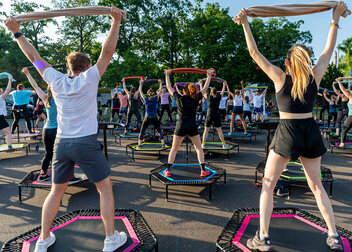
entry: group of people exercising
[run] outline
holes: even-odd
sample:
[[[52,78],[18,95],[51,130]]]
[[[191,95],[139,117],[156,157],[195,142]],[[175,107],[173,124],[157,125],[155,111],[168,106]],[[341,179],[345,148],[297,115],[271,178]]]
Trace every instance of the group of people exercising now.
[[[54,132],[56,128],[54,116],[56,112],[57,131],[54,143],[55,151],[52,158],[53,186],[43,205],[41,233],[35,248],[36,252],[46,251],[55,241],[55,235],[50,232],[51,225],[58,211],[60,202],[69,182],[73,177],[73,168],[76,163],[96,186],[100,195],[101,212],[106,234],[103,251],[114,251],[126,242],[128,236],[123,232],[117,232],[114,227],[114,199],[110,174],[110,168],[97,140],[98,123],[96,116],[97,107],[96,98],[99,81],[108,66],[116,47],[123,12],[112,6],[110,14],[112,22],[108,37],[104,43],[100,56],[95,65],[91,65],[90,59],[84,54],[75,52],[68,55],[67,60],[69,74],[64,74],[57,71],[39,55],[38,51],[30,44],[20,31],[20,23],[9,17],[4,24],[13,33],[20,48],[31,62],[43,62],[35,66],[46,82],[51,93],[47,95],[39,89],[26,69],[23,70],[50,113],[47,120],[51,126],[47,130]],[[347,10],[346,4],[340,1],[333,12],[333,18],[326,46],[316,65],[312,65],[309,49],[303,45],[294,45],[289,51],[285,62],[287,73],[272,64],[259,52],[248,22],[245,8],[234,18],[243,28],[249,52],[252,58],[274,83],[280,116],[280,121],[270,148],[270,152],[267,160],[260,199],[260,227],[254,237],[248,240],[247,245],[252,250],[268,251],[272,249],[269,234],[270,217],[273,209],[273,191],[281,173],[290,160],[300,159],[305,171],[308,183],[315,197],[319,208],[328,227],[327,245],[333,250],[343,250],[343,246],[337,232],[331,203],[321,183],[320,174],[321,157],[326,151],[318,126],[312,116],[313,107],[320,83],[327,68],[335,45],[340,16]],[[233,114],[244,118],[243,95],[240,90],[232,94],[225,82],[219,95],[214,87],[207,93],[214,70],[208,69],[206,82],[199,87],[193,83],[187,83],[181,92],[174,89],[170,80],[171,70],[165,70],[166,85],[169,95],[176,100],[178,117],[171,150],[169,154],[167,168],[163,175],[170,177],[177,152],[185,136],[189,136],[195,147],[201,170],[201,176],[208,176],[210,172],[205,167],[204,154],[196,120],[196,111],[200,101],[207,99],[208,110],[203,141],[205,141],[209,126],[214,124],[224,145],[221,128],[219,124],[220,118],[219,104],[226,89],[234,99]],[[146,116],[143,123],[145,128],[150,124],[154,124],[156,128],[160,127],[159,122],[156,118],[156,105],[161,93],[149,89],[145,98],[143,92],[143,81],[138,90],[124,88],[129,106],[128,111],[130,116],[136,112],[136,101],[140,92],[146,107]],[[341,79],[337,79],[340,89],[349,101],[347,106],[352,107],[352,92],[345,89],[341,83]],[[253,96],[253,103],[259,102],[260,94]],[[352,117],[345,120],[351,125]],[[162,132],[158,131],[162,140]],[[142,125],[141,135],[144,130]],[[129,118],[126,125],[128,128]]]

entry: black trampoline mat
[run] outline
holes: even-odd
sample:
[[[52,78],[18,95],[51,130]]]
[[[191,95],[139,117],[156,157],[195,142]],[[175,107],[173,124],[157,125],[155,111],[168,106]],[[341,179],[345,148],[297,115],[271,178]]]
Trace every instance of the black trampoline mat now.
[[[243,138],[250,137],[253,135],[250,133],[244,134],[244,132],[229,132],[224,134],[225,137],[236,138]]]
[[[270,225],[270,240],[274,251],[287,252],[301,251],[299,252],[329,252],[331,251],[326,244],[327,230],[320,230],[317,228],[294,217],[277,217],[271,218]],[[254,236],[259,227],[259,215],[255,215],[257,218],[251,218],[240,239],[240,244],[244,245],[247,248],[246,244],[248,239]],[[236,237],[240,232],[240,230],[236,235],[233,241],[234,245]],[[242,228],[246,225],[244,220],[241,227]],[[251,250],[243,250],[247,252]],[[318,228],[322,229],[324,228],[320,227]],[[318,225],[311,223],[314,225]]]
[[[15,150],[19,150],[27,146],[27,144],[12,144],[13,149]],[[0,146],[0,152],[7,151],[8,151],[8,146],[7,144],[3,144],[1,145]]]
[[[56,242],[46,251],[51,252],[66,252],[97,251],[102,251],[104,244],[105,234],[103,222],[99,216],[92,216],[88,217],[79,217],[82,218],[100,218],[98,219],[79,219],[70,223],[70,224],[63,226],[53,232],[56,236]],[[115,251],[129,251],[140,243],[127,217],[119,216],[115,216],[115,228],[120,232],[122,231],[126,233],[128,237],[126,244]],[[35,245],[38,237],[28,240],[30,243],[30,248],[25,250],[23,248],[21,252],[30,252],[34,251]],[[127,228],[125,223],[129,226]]]
[[[162,173],[166,168],[159,172],[160,175],[171,181],[184,181],[188,182],[195,181],[205,181],[214,176],[214,175],[218,172],[206,166],[205,168],[211,171],[210,175],[206,177],[202,177],[200,176],[201,172],[200,165],[198,164],[176,164],[171,167],[171,177],[165,177]]]
[[[228,150],[233,148],[233,145],[228,144],[229,147],[227,148],[223,148],[222,143],[223,142],[206,142],[204,148],[202,149],[207,150]]]
[[[78,166],[75,166],[74,170],[74,174],[75,178],[79,178],[80,179],[71,182],[70,180],[69,185],[73,185],[81,182],[84,181],[88,180],[87,176],[84,173]],[[51,186],[52,184],[52,179],[49,179],[45,181],[41,181],[39,180],[39,176],[40,172],[38,171],[39,172],[33,173],[32,180],[31,184],[36,185]],[[46,173],[48,174],[52,174],[51,170]]]
[[[289,162],[286,168],[288,170],[284,170],[282,174],[281,175],[282,178],[293,179],[302,179],[306,180],[306,177],[303,168],[302,164],[297,162]]]
[[[163,148],[161,143],[142,143],[140,147],[140,148],[137,149],[138,145],[139,144],[132,145],[131,147],[136,150],[143,150],[147,151],[148,150],[155,151],[159,151],[171,148],[171,147],[167,145],[166,144]]]

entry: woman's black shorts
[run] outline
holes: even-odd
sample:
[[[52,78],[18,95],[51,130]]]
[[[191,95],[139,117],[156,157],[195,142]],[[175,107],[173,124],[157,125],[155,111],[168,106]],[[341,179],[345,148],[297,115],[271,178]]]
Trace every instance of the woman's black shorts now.
[[[215,128],[217,128],[221,127],[221,117],[217,116],[207,116],[205,122],[205,127],[211,127],[212,124]]]
[[[35,110],[34,112],[36,116],[38,116],[42,114],[43,113],[45,112],[41,111]]]
[[[274,152],[286,158],[293,160],[297,160],[300,156],[308,158],[317,158],[323,155],[327,150],[325,146],[318,126],[313,118],[306,119],[282,119],[279,124],[276,130],[275,135],[269,148],[274,150]]]
[[[192,120],[193,121],[182,121],[178,120],[176,123],[176,126],[174,134],[177,136],[184,136],[189,135],[190,137],[194,136],[199,135],[199,133],[197,127],[196,122]]]
[[[0,130],[4,129],[5,128],[9,127],[9,125],[6,120],[4,116],[5,115],[0,115]]]
[[[238,114],[243,114],[243,106],[234,106],[232,112],[232,113],[236,114],[240,115]]]

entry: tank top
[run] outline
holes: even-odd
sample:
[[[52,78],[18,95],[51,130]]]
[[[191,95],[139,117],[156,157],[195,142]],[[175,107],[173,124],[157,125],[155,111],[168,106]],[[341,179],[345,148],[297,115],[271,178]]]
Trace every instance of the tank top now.
[[[150,118],[156,118],[157,116],[157,109],[158,97],[156,96],[152,98],[144,98],[146,110],[146,116]]]
[[[208,106],[207,115],[210,116],[218,116],[220,115],[219,108],[220,103],[221,99],[221,95],[219,94],[218,93],[215,97],[212,95],[208,95],[208,99],[207,100]]]
[[[292,113],[308,113],[313,111],[313,108],[317,94],[318,89],[315,81],[311,75],[310,77],[309,84],[308,84],[306,92],[304,93],[304,97],[305,103],[303,103],[298,99],[294,100],[291,95],[291,91],[293,86],[292,78],[290,75],[286,75],[285,83],[280,91],[276,93],[276,98],[279,109],[279,111],[283,112]]]
[[[113,98],[112,101],[113,105],[112,103],[112,109],[116,109],[120,108],[120,102],[119,98]]]
[[[138,111],[138,101],[137,99],[139,98],[135,99],[134,94],[130,94],[128,98],[129,108],[130,111]]]
[[[259,96],[254,95],[252,100],[253,102],[253,106],[256,108],[261,108],[262,106],[262,99],[263,95],[259,95]]]
[[[42,104],[40,104],[40,100],[38,99],[35,109],[35,111],[43,111],[44,109],[44,103]]]
[[[50,107],[47,107],[46,109],[47,113],[47,117],[46,124],[44,126],[45,129],[56,129],[58,127],[57,120],[57,109],[56,104],[54,100],[55,99],[51,99],[50,103]]]
[[[128,96],[126,95],[119,95],[120,105],[121,108],[127,107],[128,104],[127,99],[128,101]]]
[[[350,100],[347,105],[349,110],[348,115],[351,116],[352,116],[352,102],[351,104],[352,100]]]
[[[346,101],[342,101],[341,104],[341,110],[343,111],[348,110],[348,105],[349,101],[348,100]]]
[[[234,98],[235,103],[234,101],[234,106],[238,107],[239,106],[243,106],[243,97],[240,95],[235,95],[235,100]]]
[[[6,107],[6,103],[4,99],[3,100],[2,95],[0,95],[0,115],[4,115],[4,117],[7,113]]]
[[[243,111],[250,111],[250,105],[248,103],[244,103],[243,106]]]
[[[161,104],[164,105],[168,105],[169,103],[169,94],[167,91],[165,94],[161,93],[160,95],[161,99]]]
[[[335,113],[336,111],[336,104],[334,101],[333,104],[329,104],[329,113]]]

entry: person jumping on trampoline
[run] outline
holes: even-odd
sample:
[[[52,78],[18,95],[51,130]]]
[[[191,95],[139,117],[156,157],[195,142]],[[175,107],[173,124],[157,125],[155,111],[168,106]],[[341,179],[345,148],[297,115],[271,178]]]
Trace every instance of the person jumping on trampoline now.
[[[176,123],[176,127],[173,138],[172,147],[169,154],[167,168],[163,173],[166,177],[171,177],[171,166],[174,164],[175,158],[180,146],[182,143],[185,136],[188,135],[194,145],[201,168],[201,176],[205,177],[209,175],[210,171],[205,168],[204,151],[203,153],[202,145],[196,122],[196,110],[200,101],[206,92],[207,92],[213,72],[214,71],[209,69],[207,72],[207,79],[203,88],[199,92],[197,86],[192,83],[188,83],[184,86],[183,91],[183,95],[181,95],[176,91],[172,87],[170,79],[171,70],[165,70],[166,85],[169,92],[172,97],[176,100],[178,109],[178,119]]]
[[[42,131],[43,141],[44,147],[46,152],[44,157],[42,161],[42,165],[39,178],[40,181],[44,181],[51,178],[51,174],[47,174],[49,167],[50,162],[52,162],[54,146],[55,141],[57,132],[57,108],[49,85],[47,89],[47,94],[41,89],[37,83],[33,78],[28,69],[26,67],[21,70],[26,76],[32,86],[40,98],[43,102],[47,112],[47,119]]]
[[[306,175],[308,184],[314,195],[321,213],[327,225],[329,232],[326,242],[331,249],[344,250],[341,241],[336,229],[332,206],[320,179],[321,163],[321,157],[326,151],[319,128],[312,115],[313,107],[321,81],[326,71],[335,46],[340,16],[347,10],[346,4],[340,1],[334,10],[332,22],[325,49],[316,64],[312,65],[309,49],[303,45],[294,45],[289,51],[285,63],[288,74],[269,62],[259,51],[249,25],[246,10],[242,9],[233,21],[238,20],[238,24],[242,24],[244,31],[249,52],[253,59],[274,83],[276,92],[276,98],[280,115],[280,122],[270,146],[270,152],[266,164],[260,199],[260,228],[254,238],[250,238],[246,244],[252,250],[270,251],[272,247],[269,238],[269,227],[273,205],[273,191],[280,175],[287,165],[290,159],[295,160],[300,157]]]
[[[171,112],[170,107],[169,99],[170,93],[165,90],[167,89],[163,88],[162,89],[160,95],[161,105],[161,109],[159,119],[160,117],[160,122],[162,121],[163,115],[165,111],[166,111],[169,117],[169,122],[172,123],[173,121]]]
[[[345,88],[342,83],[341,84],[342,79],[352,79],[352,78],[341,78],[341,77],[336,80],[339,84],[340,89],[347,98],[349,99],[347,104],[348,108],[348,116],[346,120],[345,121],[341,135],[341,142],[339,146],[340,148],[344,148],[345,143],[347,138],[347,133],[352,127],[352,91]]]
[[[240,119],[241,122],[244,130],[244,134],[247,135],[246,123],[244,118],[243,105],[243,97],[244,93],[243,80],[241,82],[241,91],[237,89],[235,90],[235,94],[231,92],[228,86],[227,85],[227,89],[230,96],[231,95],[234,101],[234,106],[231,115],[230,129],[230,133],[232,133],[234,127],[236,116],[239,115]]]
[[[254,92],[253,101],[253,105],[252,116],[253,116],[252,120],[256,122],[260,122],[258,121],[264,122],[263,103],[263,97],[265,97],[267,91],[267,87],[263,92],[262,94],[259,93],[259,89]]]
[[[28,133],[33,135],[30,119],[29,111],[27,105],[29,104],[31,95],[35,94],[35,92],[27,90],[25,90],[25,88],[23,84],[18,84],[17,86],[17,90],[10,92],[10,93],[13,97],[14,104],[13,109],[13,114],[14,120],[12,124],[11,133],[14,134],[19,122],[21,116],[21,112],[20,111],[22,110],[26,123]]]
[[[90,59],[82,53],[72,52],[66,58],[70,74],[66,75],[55,70],[40,56],[38,52],[26,39],[20,32],[20,23],[15,21],[14,17],[10,17],[4,22],[8,29],[13,33],[20,48],[27,57],[36,67],[38,71],[51,88],[57,106],[58,118],[58,129],[53,160],[53,184],[50,192],[43,204],[41,233],[36,245],[35,252],[45,252],[56,240],[55,235],[50,232],[51,225],[59,209],[61,199],[67,188],[69,180],[73,177],[74,164],[79,165],[91,182],[95,183],[100,195],[100,209],[105,229],[106,239],[105,237],[103,251],[114,251],[127,241],[127,235],[123,232],[118,233],[114,228],[114,212],[115,206],[110,175],[111,171],[108,163],[97,140],[98,123],[96,118],[97,104],[96,100],[100,78],[104,74],[115,51],[123,12],[115,7],[111,7],[110,16],[113,18],[109,34],[102,48],[101,53],[95,65],[91,67]]]
[[[5,117],[7,114],[5,98],[9,94],[11,90],[12,78],[10,75],[9,78],[7,86],[4,92],[2,88],[0,88],[0,129],[5,135],[6,142],[8,146],[8,150],[11,151],[13,151],[12,142],[12,138],[11,131],[9,125],[6,120]]]
[[[140,129],[141,121],[141,116],[139,110],[138,102],[139,90],[136,91],[136,88],[132,87],[131,87],[130,91],[128,90],[126,86],[125,79],[123,79],[123,88],[128,97],[128,104],[127,121],[125,127],[125,134],[129,133],[128,132],[128,129],[131,122],[132,115],[135,115],[137,120],[137,127],[138,131]]]
[[[250,97],[252,98],[249,98],[249,96],[245,96],[243,106],[244,119],[245,121],[248,116],[249,123],[252,123],[252,116],[251,118],[252,113],[251,111],[250,104],[252,103],[253,95],[252,90],[250,90]]]
[[[219,137],[222,143],[223,148],[227,148],[229,147],[226,143],[224,137],[221,126],[221,116],[219,108],[219,105],[222,97],[224,96],[225,90],[227,86],[226,80],[223,84],[222,90],[220,94],[217,93],[217,89],[213,86],[210,90],[210,95],[208,95],[206,91],[203,95],[206,100],[207,100],[208,106],[207,114],[205,122],[205,126],[203,135],[202,148],[205,148],[205,146],[210,128],[211,126],[215,127]],[[199,81],[200,85],[200,89],[202,90],[202,80]]]
[[[112,111],[110,121],[111,123],[114,119],[116,113],[117,115],[119,120],[120,103],[120,100],[118,96],[118,91],[114,93],[112,89],[111,93],[112,99],[111,98],[112,106]]]
[[[43,100],[39,97],[37,100],[37,101],[36,105],[35,110],[34,112],[37,117],[36,124],[35,123],[36,128],[38,128],[40,120],[42,119],[44,122],[44,126],[45,124],[47,119],[45,114],[44,112],[44,108],[45,106]]]
[[[158,80],[160,87],[156,94],[151,88],[147,92],[147,97],[144,96],[143,90],[143,86],[144,80],[140,79],[139,93],[140,93],[142,98],[145,105],[145,111],[146,111],[144,119],[142,124],[141,129],[139,136],[137,149],[140,149],[145,132],[149,125],[152,124],[157,131],[159,135],[161,143],[162,143],[162,148],[166,147],[165,146],[165,142],[163,133],[160,126],[160,122],[157,117],[157,108],[158,100],[160,95],[160,91],[162,87],[162,81]]]
[[[347,117],[348,117],[349,110],[348,106],[349,100],[349,98],[338,90],[337,90],[335,85],[336,83],[337,82],[333,82],[332,86],[335,93],[335,94],[341,98],[341,105],[335,125],[336,127],[336,131],[335,136],[340,136],[341,122]]]
[[[325,95],[325,91],[324,93],[324,99],[329,103],[328,118],[328,126],[327,124],[328,129],[329,129],[331,122],[335,122],[337,119],[337,108],[336,108],[338,103],[339,97],[334,95],[332,95],[330,99]]]
[[[118,97],[120,101],[119,119],[120,124],[122,121],[122,120],[124,113],[127,118],[128,104],[128,96],[125,91],[123,91],[118,94]],[[116,87],[117,93],[118,91],[118,87]]]

